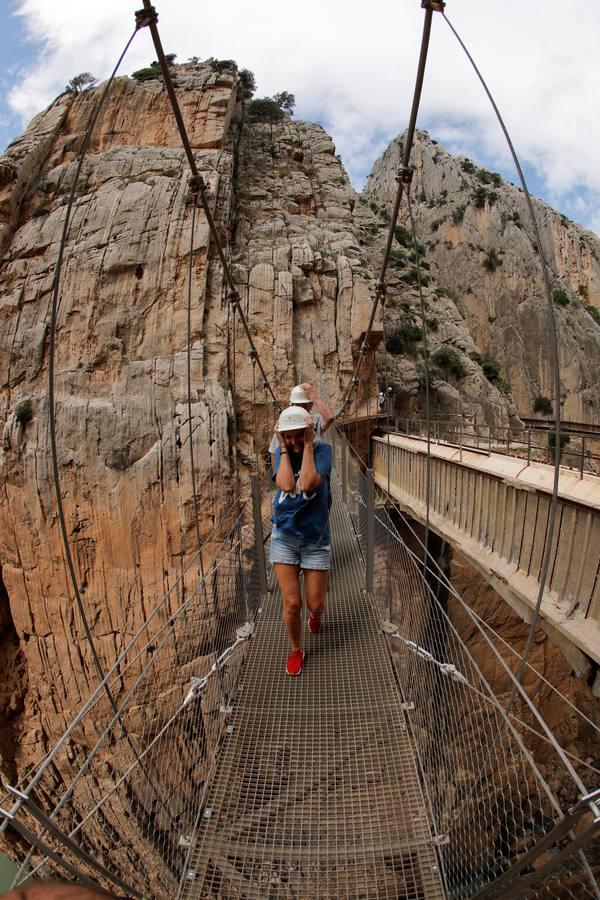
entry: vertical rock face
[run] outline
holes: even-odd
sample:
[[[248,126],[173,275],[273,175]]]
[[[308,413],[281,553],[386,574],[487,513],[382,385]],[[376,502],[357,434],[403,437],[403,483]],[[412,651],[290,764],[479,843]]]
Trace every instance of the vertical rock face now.
[[[257,348],[262,358],[270,361],[270,371],[283,402],[294,384],[309,380],[335,409],[339,408],[349,384],[357,352],[371,312],[373,277],[355,231],[352,212],[357,198],[336,155],[332,139],[316,124],[289,121],[277,128],[267,124],[256,124],[244,129],[240,150],[238,204],[236,215],[234,273],[248,318],[257,335]],[[263,445],[268,442],[275,420],[273,406],[261,383],[252,377],[252,363],[243,350],[237,358],[237,382],[243,410],[254,409],[252,390],[254,385]],[[247,444],[253,424],[243,415],[239,426]],[[377,342],[381,333],[377,324],[371,339]],[[238,333],[237,346],[244,340]]]
[[[533,240],[533,231],[523,191],[494,174],[477,167],[470,160],[453,157],[423,132],[417,133],[412,159],[415,166],[414,191],[414,211],[418,240],[423,243],[432,275],[448,295],[479,351],[488,353],[500,361],[504,379],[510,383],[518,414],[530,417],[535,397],[553,397],[553,371],[548,312],[541,265]],[[559,344],[562,414],[565,419],[580,422],[593,422],[600,414],[600,393],[596,363],[600,355],[600,240],[591,232],[582,230],[541,201],[533,200],[544,254],[550,269]],[[402,141],[400,137],[392,142],[381,159],[375,163],[364,195],[371,201],[390,206],[396,190],[395,176],[401,163]]]
[[[425,405],[425,349],[426,343],[430,357],[430,404],[432,413],[446,417],[455,414],[467,416],[481,424],[506,427],[515,411],[501,379],[489,380],[478,358],[477,346],[453,300],[437,279],[426,256],[426,247],[419,242],[419,269],[410,231],[400,223],[395,230],[386,273],[386,295],[382,326],[385,331],[385,338],[377,352],[377,371],[380,388],[383,392],[391,391],[391,411],[398,416],[423,417]],[[388,237],[390,216],[387,203],[369,200],[367,194],[362,196],[355,209],[355,218],[362,243],[375,270],[380,273]],[[456,373],[443,371],[435,365],[436,353],[450,351],[459,367]]]
[[[203,537],[230,503],[237,460],[265,449],[276,415],[259,377],[254,380],[245,338],[229,307],[222,270],[204,217],[199,211],[193,239],[187,165],[162,82],[115,81],[100,117],[78,180],[62,266],[56,345],[56,440],[66,527],[84,603],[101,662],[106,667],[172,583],[196,544],[188,441],[191,423]],[[4,771],[12,779],[51,746],[98,680],[67,578],[54,495],[48,427],[48,333],[55,266],[78,156],[100,88],[78,96],[64,95],[34,121],[0,161],[0,237],[3,249],[0,310],[0,409],[4,426],[0,481],[0,563],[3,580],[0,659],[19,658],[11,691],[1,694]],[[351,222],[354,195],[329,139],[320,128],[302,122],[238,127],[237,75],[202,65],[174,67],[179,103],[227,257],[231,260],[251,332],[279,402],[285,406],[290,386],[302,379],[313,381],[335,408],[343,396],[370,309],[370,277]],[[187,295],[191,264],[191,392],[187,380]]]

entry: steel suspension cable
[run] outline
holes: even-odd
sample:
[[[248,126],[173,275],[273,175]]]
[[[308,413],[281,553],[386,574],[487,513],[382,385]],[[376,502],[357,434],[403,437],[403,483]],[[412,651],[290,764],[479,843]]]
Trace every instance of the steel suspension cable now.
[[[48,389],[48,410],[53,478],[60,527],[66,563],[85,635],[90,648],[95,668],[112,708],[116,712],[115,701],[105,679],[104,671],[98,654],[84,607],[68,536],[58,461],[56,430],[55,377],[56,353],[56,338],[62,267],[66,244],[78,182],[94,128],[102,110],[115,77],[138,31],[143,25],[139,19],[136,27],[126,44],[101,94],[92,111],[82,145],[67,205],[53,282],[49,336]],[[135,758],[139,759],[136,749],[123,723],[120,722],[123,734]],[[140,764],[141,770],[163,805],[161,794],[151,780],[144,766]],[[165,811],[169,814],[165,805]]]
[[[276,404],[277,399],[268,380],[250,331],[246,317],[241,307],[241,301],[230,270],[207,198],[205,182],[199,172],[189,140],[162,45],[157,25],[158,16],[150,0],[143,0],[144,9],[135,15],[149,27],[169,99],[192,175],[193,184],[197,189],[200,200],[223,270],[228,287],[228,299],[237,307],[240,319],[263,379],[267,382],[269,391]]]
[[[193,445],[193,427],[191,393],[192,388],[191,379],[192,312],[193,255],[194,250],[195,228],[197,197],[196,186],[192,183],[191,189],[192,201],[192,218],[190,232],[190,240],[188,274],[187,311],[187,351],[186,355],[187,369],[187,397],[189,448],[195,531],[199,557],[202,591],[208,615],[214,619],[214,597],[211,591],[207,591],[203,560],[202,545],[199,520],[200,520],[195,473],[195,461]],[[216,636],[214,633],[211,638],[211,652],[217,655]],[[222,676],[218,671],[218,677],[221,693],[224,699],[224,688]]]
[[[443,12],[444,3],[439,0],[422,0],[421,5],[425,10],[425,14],[417,72],[409,123],[402,155],[402,161],[397,178],[398,186],[388,231],[387,241],[378,281],[377,282],[369,320],[353,375],[353,380],[358,375],[369,346],[369,338],[374,322],[378,305],[382,301],[385,290],[385,277],[403,193],[407,178],[409,182],[412,172],[409,166],[425,72],[431,29],[433,11]],[[352,388],[352,384],[347,392],[338,416],[343,414],[349,402]]]
[[[430,423],[431,419],[430,400],[430,375],[427,325],[421,273],[420,257],[409,187],[406,192],[407,206],[410,221],[415,257],[421,319],[421,325],[423,336],[423,348],[425,383],[425,410],[427,445],[426,468],[426,512],[424,545],[429,547],[430,517],[431,489],[431,444]],[[427,554],[423,561],[427,571]]]

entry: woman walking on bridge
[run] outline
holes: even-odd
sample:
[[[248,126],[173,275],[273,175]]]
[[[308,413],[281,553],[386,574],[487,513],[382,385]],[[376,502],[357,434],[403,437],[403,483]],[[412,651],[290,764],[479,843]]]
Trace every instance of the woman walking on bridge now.
[[[324,611],[330,556],[329,511],[329,478],[332,462],[331,446],[322,441],[316,444],[314,422],[304,409],[292,405],[281,413],[275,431],[278,444],[275,454],[273,475],[277,488],[275,495],[270,555],[283,598],[283,618],[290,642],[290,652],[286,667],[287,674],[295,676],[301,674],[304,656],[302,641],[300,570],[304,572],[304,584],[308,614],[308,629],[314,635],[320,634],[321,618]]]

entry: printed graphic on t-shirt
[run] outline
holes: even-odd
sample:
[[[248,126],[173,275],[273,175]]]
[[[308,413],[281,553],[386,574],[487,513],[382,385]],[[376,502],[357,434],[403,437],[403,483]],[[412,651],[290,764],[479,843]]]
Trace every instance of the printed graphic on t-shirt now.
[[[275,496],[273,522],[278,528],[306,541],[313,542],[323,539],[329,540],[328,519],[328,488],[327,479],[331,471],[332,459],[331,447],[325,443],[314,445],[314,458],[316,470],[323,480],[312,492],[308,493],[300,489],[299,480],[302,458],[290,452],[289,457],[295,479],[295,488],[292,492],[278,489]],[[276,476],[281,461],[279,446],[276,451],[274,476]]]

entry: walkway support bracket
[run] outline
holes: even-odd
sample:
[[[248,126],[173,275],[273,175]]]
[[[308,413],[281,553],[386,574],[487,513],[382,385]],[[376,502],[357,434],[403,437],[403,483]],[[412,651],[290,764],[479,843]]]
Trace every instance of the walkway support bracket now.
[[[260,590],[262,595],[266,595],[268,592],[264,546],[264,538],[262,524],[262,519],[260,489],[258,474],[253,474],[251,481],[252,504],[255,538],[260,584]]]

